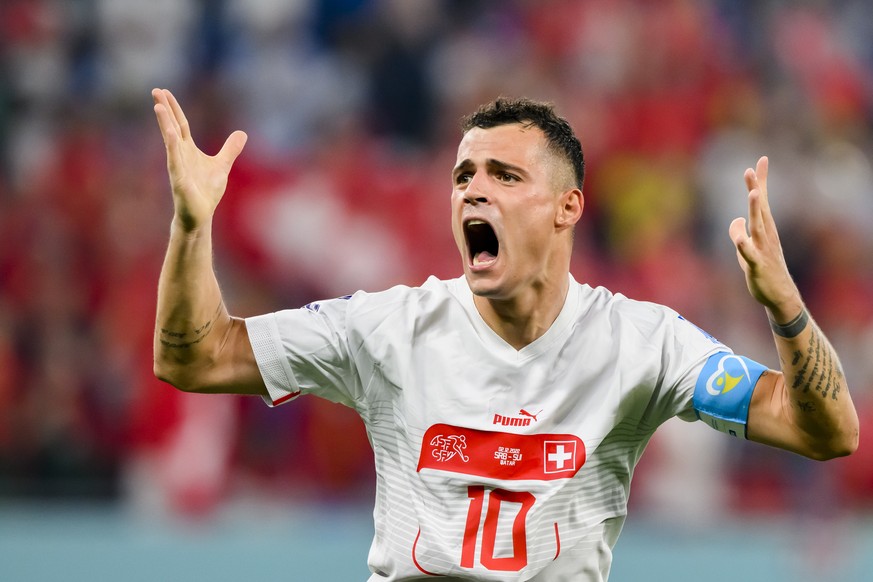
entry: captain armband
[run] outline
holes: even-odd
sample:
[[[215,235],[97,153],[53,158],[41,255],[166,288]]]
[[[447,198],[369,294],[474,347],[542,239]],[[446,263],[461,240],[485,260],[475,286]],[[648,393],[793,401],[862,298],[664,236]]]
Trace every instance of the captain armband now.
[[[704,365],[697,380],[693,397],[693,406],[698,418],[719,431],[746,439],[746,428],[750,402],[755,385],[767,367],[745,357],[726,352],[720,352],[711,355]]]

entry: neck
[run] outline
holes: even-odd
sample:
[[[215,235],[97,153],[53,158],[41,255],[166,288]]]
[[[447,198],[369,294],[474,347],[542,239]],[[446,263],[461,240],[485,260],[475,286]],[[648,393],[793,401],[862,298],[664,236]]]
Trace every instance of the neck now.
[[[549,282],[535,288],[529,289],[519,296],[508,299],[497,299],[473,295],[474,303],[486,324],[506,342],[518,350],[528,345],[543,335],[557,318],[563,307],[569,287],[569,277],[565,274],[560,280]]]

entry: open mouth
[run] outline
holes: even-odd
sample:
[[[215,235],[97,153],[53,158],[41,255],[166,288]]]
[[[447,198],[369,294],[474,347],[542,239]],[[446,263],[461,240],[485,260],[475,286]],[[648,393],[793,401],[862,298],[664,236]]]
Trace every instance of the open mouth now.
[[[481,220],[474,219],[464,223],[465,231],[469,254],[472,266],[478,266],[490,264],[496,261],[499,250],[499,243],[493,228],[487,223]]]

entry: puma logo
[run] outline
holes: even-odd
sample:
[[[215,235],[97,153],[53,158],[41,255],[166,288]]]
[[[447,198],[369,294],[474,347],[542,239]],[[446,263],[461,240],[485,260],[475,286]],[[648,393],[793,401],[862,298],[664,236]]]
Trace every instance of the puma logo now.
[[[538,421],[537,417],[542,411],[542,409],[533,414],[529,412],[528,412],[524,409],[519,410],[519,415],[525,416],[533,419],[535,422]]]
[[[522,408],[516,417],[499,415],[495,413],[491,424],[506,426],[529,426],[533,420],[533,422],[538,422],[538,416],[542,411],[542,409],[533,414]]]

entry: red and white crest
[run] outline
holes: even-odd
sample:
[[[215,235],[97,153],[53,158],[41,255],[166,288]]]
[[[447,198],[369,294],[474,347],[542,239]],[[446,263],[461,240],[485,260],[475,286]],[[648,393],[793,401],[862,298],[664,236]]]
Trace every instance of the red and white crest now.
[[[445,436],[441,434],[433,437],[429,444],[434,447],[431,452],[432,456],[440,462],[445,462],[450,460],[457,455],[463,462],[469,462],[469,457],[463,452],[467,448],[466,437],[463,435],[451,435]]]
[[[576,462],[576,442],[572,440],[564,441],[545,441],[543,458],[544,462],[544,472],[548,474],[566,472],[574,473],[577,471]]]

